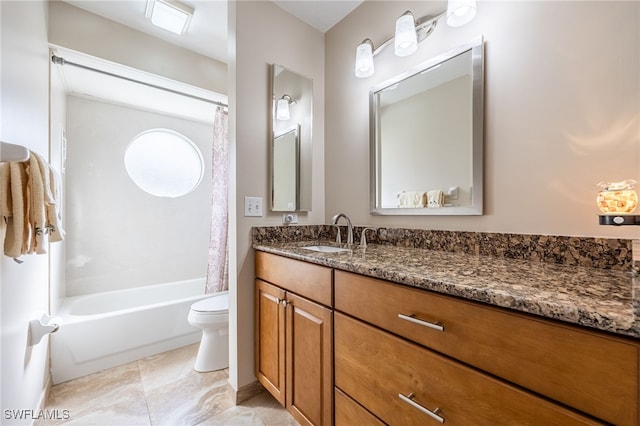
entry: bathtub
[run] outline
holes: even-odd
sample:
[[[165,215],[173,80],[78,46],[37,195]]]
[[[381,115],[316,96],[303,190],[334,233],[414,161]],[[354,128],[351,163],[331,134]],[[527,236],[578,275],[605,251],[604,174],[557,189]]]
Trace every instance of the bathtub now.
[[[51,366],[52,382],[56,384],[149,356],[194,343],[200,341],[201,331],[189,325],[187,318],[191,304],[208,296],[204,294],[205,283],[203,278],[115,291],[91,294],[66,298],[55,316],[59,319],[60,329],[51,335]]]

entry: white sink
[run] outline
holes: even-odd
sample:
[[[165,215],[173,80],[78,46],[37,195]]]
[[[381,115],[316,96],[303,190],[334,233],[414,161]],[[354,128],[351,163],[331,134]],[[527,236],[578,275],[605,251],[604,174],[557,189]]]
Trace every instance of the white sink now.
[[[333,253],[349,251],[349,249],[332,246],[318,245],[310,245],[312,246],[307,246],[301,247],[304,249],[318,252],[329,253]]]

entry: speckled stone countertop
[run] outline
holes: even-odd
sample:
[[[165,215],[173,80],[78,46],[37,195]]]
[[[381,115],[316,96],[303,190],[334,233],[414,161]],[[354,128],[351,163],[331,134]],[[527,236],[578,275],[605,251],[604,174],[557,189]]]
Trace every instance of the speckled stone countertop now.
[[[364,249],[360,248],[338,253],[320,253],[301,248],[306,245],[316,245],[317,241],[284,243],[264,243],[254,242],[255,249],[334,268],[489,304],[640,339],[640,277],[633,278],[630,272],[570,265],[536,262],[465,253],[455,253],[417,248],[370,244]]]

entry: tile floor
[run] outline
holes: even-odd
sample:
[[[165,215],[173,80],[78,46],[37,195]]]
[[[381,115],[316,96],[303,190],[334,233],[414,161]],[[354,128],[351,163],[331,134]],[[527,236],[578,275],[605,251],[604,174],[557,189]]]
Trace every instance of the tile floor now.
[[[154,425],[165,426],[192,425],[204,426],[209,425],[249,425],[262,426],[299,425],[285,409],[266,391],[239,405],[235,406],[227,393],[228,370],[206,373],[197,373],[192,369],[198,348],[196,344],[164,353],[53,386],[48,399],[46,410],[68,410],[68,420],[52,420],[38,423],[39,426],[62,425],[97,425],[120,426]]]

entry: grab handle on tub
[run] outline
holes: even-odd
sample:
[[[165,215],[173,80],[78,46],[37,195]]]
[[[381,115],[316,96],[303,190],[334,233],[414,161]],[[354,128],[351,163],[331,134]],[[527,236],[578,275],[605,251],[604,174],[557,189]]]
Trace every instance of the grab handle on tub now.
[[[59,328],[59,324],[52,322],[55,318],[50,316],[46,314],[42,314],[40,319],[31,320],[29,324],[29,346],[33,346],[39,343],[44,335],[56,332]]]

